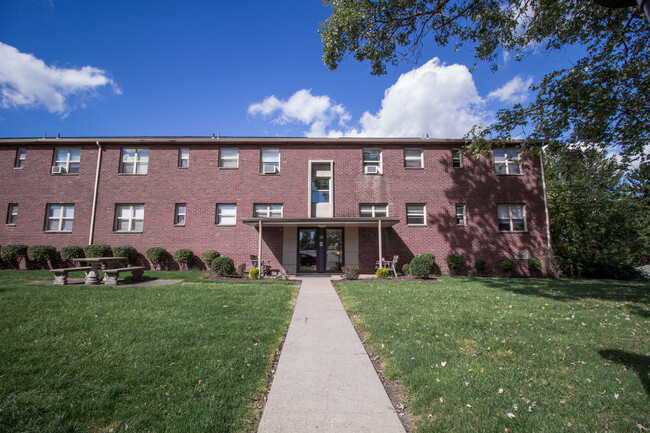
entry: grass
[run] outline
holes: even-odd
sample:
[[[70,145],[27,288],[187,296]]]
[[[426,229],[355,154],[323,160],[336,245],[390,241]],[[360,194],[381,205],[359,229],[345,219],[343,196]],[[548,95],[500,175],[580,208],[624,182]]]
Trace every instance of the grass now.
[[[115,287],[73,285],[58,286],[27,283],[33,280],[53,280],[49,271],[0,271],[0,431],[7,432],[160,432],[253,431],[256,413],[255,401],[265,389],[272,358],[288,325],[297,288],[285,283],[202,281],[199,272],[146,272],[146,278],[185,279],[183,283],[163,286]]]
[[[385,375],[390,379],[399,378],[409,391],[407,407],[415,417],[417,432],[465,432],[470,431],[591,432],[598,431],[637,432],[650,429],[650,283],[599,280],[565,281],[537,279],[518,279],[443,277],[439,282],[354,281],[335,284],[349,313],[367,336],[367,342],[386,363]]]

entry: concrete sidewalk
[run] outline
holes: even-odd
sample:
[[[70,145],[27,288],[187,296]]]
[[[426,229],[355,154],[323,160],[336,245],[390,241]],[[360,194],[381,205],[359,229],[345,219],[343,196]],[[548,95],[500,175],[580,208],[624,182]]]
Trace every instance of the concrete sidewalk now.
[[[303,280],[290,326],[283,347],[272,385],[259,427],[258,433],[281,432],[387,432],[404,433],[404,429],[378,377],[370,360],[351,323],[328,277],[307,277]]]

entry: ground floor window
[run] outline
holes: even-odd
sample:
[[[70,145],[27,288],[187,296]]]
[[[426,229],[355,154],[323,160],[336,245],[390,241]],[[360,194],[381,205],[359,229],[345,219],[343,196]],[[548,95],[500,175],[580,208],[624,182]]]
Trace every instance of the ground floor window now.
[[[18,204],[14,203],[10,203],[8,207],[7,217],[6,222],[6,224],[11,225],[15,225],[17,220],[18,208]]]
[[[186,204],[184,203],[178,203],[175,207],[175,215],[174,224],[178,226],[183,226],[185,225],[186,213]]]
[[[216,217],[216,221],[217,225],[224,226],[232,226],[236,225],[236,212],[237,208],[236,204],[218,204],[217,207]]]
[[[498,216],[499,230],[506,232],[522,232],[526,230],[525,219],[525,209],[523,204],[505,204],[501,205],[498,205]]]
[[[71,231],[73,227],[74,211],[74,204],[47,204],[47,212],[46,231],[55,231],[64,232]]]
[[[426,225],[425,210],[425,204],[406,204],[407,221],[407,225]]]
[[[283,216],[282,215],[283,208],[282,204],[254,204],[254,216],[257,218],[268,218],[275,217],[279,218]]]
[[[388,213],[387,204],[360,204],[360,217],[387,217]]]
[[[464,226],[466,225],[465,204],[456,204],[456,224],[459,226]]]
[[[143,232],[144,210],[144,204],[116,204],[115,221],[115,231],[126,232]]]

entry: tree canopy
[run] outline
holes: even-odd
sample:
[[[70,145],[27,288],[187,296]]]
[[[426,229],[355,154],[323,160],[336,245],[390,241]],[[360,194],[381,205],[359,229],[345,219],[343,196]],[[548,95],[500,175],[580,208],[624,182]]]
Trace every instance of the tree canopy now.
[[[372,74],[385,74],[387,65],[393,65],[408,59],[417,59],[423,44],[453,45],[457,48],[467,43],[474,48],[476,62],[488,62],[496,72],[500,53],[507,52],[518,62],[537,52],[551,52],[570,47],[578,47],[585,54],[570,67],[549,72],[531,87],[536,96],[532,102],[499,110],[492,125],[477,125],[466,137],[471,140],[470,150],[481,151],[514,136],[524,136],[523,149],[537,149],[540,142],[555,144],[580,143],[582,147],[603,149],[614,146],[619,148],[625,161],[648,157],[643,150],[649,144],[650,82],[650,28],[639,8],[612,9],[601,7],[588,0],[324,0],[332,9],[332,14],[321,26],[320,32],[324,49],[323,62],[334,70],[349,53],[358,61],[370,61]]]

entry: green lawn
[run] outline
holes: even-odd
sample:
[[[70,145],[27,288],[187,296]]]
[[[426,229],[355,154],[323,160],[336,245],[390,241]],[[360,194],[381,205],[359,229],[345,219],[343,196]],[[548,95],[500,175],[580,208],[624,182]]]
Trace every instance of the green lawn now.
[[[284,283],[201,281],[199,272],[146,272],[145,278],[186,279],[183,283],[165,286],[115,287],[73,285],[63,286],[26,284],[33,280],[53,280],[49,271],[0,271],[0,432],[221,432],[254,430],[256,413],[254,401],[266,387],[270,363],[289,322],[298,287]]]
[[[391,379],[399,378],[409,391],[407,407],[416,418],[417,432],[564,432],[641,432],[650,428],[650,283],[597,280],[570,281],[455,277],[442,277],[442,281],[419,282],[363,281],[335,283],[348,312],[367,335],[367,342],[387,363],[385,374]]]

